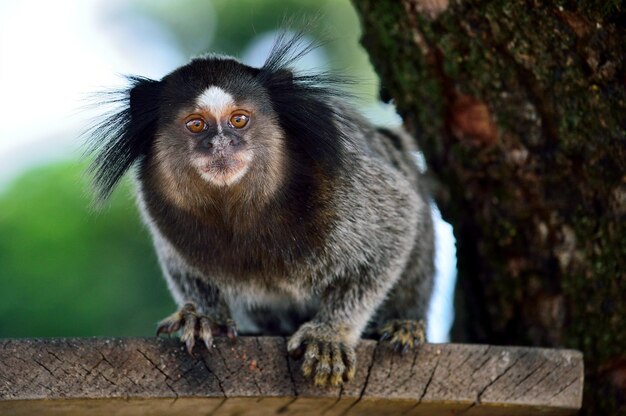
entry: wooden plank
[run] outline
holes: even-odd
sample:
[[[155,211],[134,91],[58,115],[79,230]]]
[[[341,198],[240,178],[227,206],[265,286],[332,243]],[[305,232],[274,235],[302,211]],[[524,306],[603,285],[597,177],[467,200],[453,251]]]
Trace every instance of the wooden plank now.
[[[355,379],[342,388],[317,389],[301,376],[298,363],[287,356],[285,339],[278,337],[240,337],[235,344],[219,338],[211,351],[196,349],[197,357],[190,357],[176,339],[0,339],[0,415],[27,415],[42,412],[51,415],[142,415],[236,415],[254,410],[254,414],[309,415],[393,415],[448,415],[452,412],[469,415],[574,415],[581,405],[583,382],[583,360],[580,351],[453,344],[426,344],[414,352],[398,355],[373,341],[362,341],[357,348],[359,362]]]

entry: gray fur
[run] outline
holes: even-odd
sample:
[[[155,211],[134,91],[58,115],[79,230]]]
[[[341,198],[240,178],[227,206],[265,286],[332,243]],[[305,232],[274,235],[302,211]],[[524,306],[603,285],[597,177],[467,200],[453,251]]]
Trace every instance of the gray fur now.
[[[280,38],[263,67],[254,69],[226,56],[209,56],[193,60],[158,81],[134,77],[131,88],[113,101],[124,105],[96,126],[93,149],[97,153],[91,168],[101,198],[106,198],[129,167],[135,165],[139,207],[152,236],[166,280],[180,310],[161,322],[156,333],[171,333],[180,330],[190,353],[198,336],[210,348],[214,335],[236,336],[234,319],[244,333],[291,334],[287,349],[295,354],[306,348],[302,370],[319,385],[338,385],[354,376],[356,358],[354,347],[361,335],[383,327],[382,336],[398,349],[412,348],[424,341],[423,326],[415,320],[425,320],[433,284],[433,227],[423,179],[414,163],[415,141],[403,131],[378,130],[339,98],[342,78],[324,74],[311,75],[294,73],[288,67],[313,46],[297,51],[302,34]]]
[[[402,131],[382,133],[357,116],[359,126],[350,137],[348,156],[352,162],[350,174],[339,179],[331,203],[337,219],[319,256],[304,259],[290,268],[287,278],[279,276],[268,285],[225,274],[202,272],[187,264],[176,248],[159,230],[145,206],[141,180],[138,188],[139,202],[143,216],[153,236],[156,249],[171,291],[180,307],[187,301],[193,301],[202,312],[223,320],[228,315],[233,316],[243,333],[293,333],[304,321],[311,320],[348,328],[347,340],[353,344],[371,322],[372,328],[389,319],[425,319],[433,283],[433,229],[430,211],[420,176],[409,153],[415,150],[412,138]]]

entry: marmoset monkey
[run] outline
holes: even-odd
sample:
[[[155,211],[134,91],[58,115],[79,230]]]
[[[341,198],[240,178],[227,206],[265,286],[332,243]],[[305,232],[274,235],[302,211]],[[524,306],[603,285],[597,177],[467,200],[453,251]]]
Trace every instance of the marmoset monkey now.
[[[382,334],[382,340],[401,351],[424,343],[424,323],[433,285],[433,226],[424,182],[414,162],[415,141],[405,133],[376,128],[342,100],[341,79],[323,74],[311,75],[294,72],[290,66],[312,47],[301,48],[302,34],[280,37],[262,68],[249,67],[230,57],[213,55],[195,59],[158,81],[135,77],[121,99],[122,110],[110,115],[93,129],[91,149],[96,155],[91,170],[100,198],[106,198],[129,167],[136,166],[137,202],[152,237],[168,286],[180,310],[159,323],[158,333],[180,332],[190,354],[198,338],[210,349],[215,335],[237,336],[236,326],[244,333],[289,334],[288,351],[304,355],[301,371],[318,385],[338,385],[353,377],[355,370],[355,345],[364,332]]]

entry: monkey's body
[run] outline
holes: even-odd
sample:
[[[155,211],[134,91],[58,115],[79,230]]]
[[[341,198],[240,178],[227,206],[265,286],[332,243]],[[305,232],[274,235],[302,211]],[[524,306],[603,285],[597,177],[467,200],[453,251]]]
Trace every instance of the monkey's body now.
[[[197,336],[210,348],[213,335],[234,335],[234,324],[247,333],[292,334],[287,348],[293,352],[306,347],[303,372],[314,375],[316,385],[339,384],[354,374],[354,346],[364,331],[384,325],[393,344],[403,349],[423,341],[423,328],[414,322],[425,319],[433,284],[433,233],[430,209],[420,176],[413,159],[414,141],[405,133],[376,129],[338,99],[334,89],[316,86],[322,78],[294,75],[284,67],[294,59],[291,43],[279,44],[262,69],[250,68],[229,58],[213,57],[195,60],[157,82],[138,78],[129,93],[129,108],[103,122],[105,144],[95,163],[96,181],[105,197],[130,164],[137,163],[138,202],[153,239],[168,285],[181,310],[161,323],[159,331],[170,333],[182,328],[182,339],[191,351]]]
[[[346,281],[358,283],[356,289],[372,288],[372,301],[377,304],[388,294],[374,316],[355,316],[348,318],[358,322],[359,335],[367,321],[377,325],[391,319],[425,320],[433,281],[433,251],[432,236],[432,219],[424,190],[420,188],[420,175],[412,158],[412,138],[378,131],[360,119],[361,134],[356,134],[350,174],[322,183],[309,183],[304,179],[293,186],[302,188],[258,213],[226,192],[205,210],[193,213],[183,212],[160,195],[158,184],[163,182],[151,177],[152,169],[139,170],[139,199],[143,215],[152,233],[159,258],[171,292],[179,306],[193,300],[201,313],[226,317],[231,314],[242,333],[291,334],[318,312],[321,294],[332,290],[334,296],[342,296]],[[347,312],[359,315],[366,311]],[[299,198],[310,198],[306,204]]]

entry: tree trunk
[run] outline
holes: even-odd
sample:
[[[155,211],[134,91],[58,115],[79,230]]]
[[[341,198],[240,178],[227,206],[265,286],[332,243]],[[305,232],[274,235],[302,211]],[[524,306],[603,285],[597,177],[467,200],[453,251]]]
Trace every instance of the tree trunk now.
[[[584,414],[613,414],[626,412],[626,70],[626,8],[617,1],[553,2],[530,1],[496,2],[432,0],[353,0],[362,20],[364,44],[382,81],[381,96],[393,99],[408,128],[414,132],[437,181],[436,198],[445,218],[453,224],[458,246],[457,320],[453,337],[457,341],[571,347],[585,352],[586,380]]]

